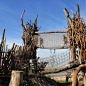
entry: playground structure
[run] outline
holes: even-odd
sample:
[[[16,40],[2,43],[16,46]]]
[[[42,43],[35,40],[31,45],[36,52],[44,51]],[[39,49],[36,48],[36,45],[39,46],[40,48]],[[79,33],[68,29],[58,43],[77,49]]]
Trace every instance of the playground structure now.
[[[86,80],[85,74],[86,68],[85,70],[86,64],[86,26],[84,21],[80,16],[79,6],[77,4],[77,8],[78,10],[75,15],[72,10],[73,16],[73,18],[70,18],[69,13],[65,7],[64,11],[65,15],[68,21],[68,26],[67,31],[56,31],[42,32],[38,32],[37,22],[38,14],[33,24],[27,22],[26,25],[23,21],[23,16],[25,12],[25,9],[21,17],[21,24],[23,28],[22,38],[24,43],[24,46],[19,46],[14,43],[11,49],[8,50],[8,48],[6,44],[6,39],[4,36],[5,32],[5,28],[3,31],[2,38],[0,45],[0,77],[7,77],[7,78],[11,76],[12,69],[13,70],[20,70],[24,71],[24,78],[27,77],[29,72],[31,71],[35,74],[43,74],[56,73],[70,69],[76,67],[78,67],[74,74],[73,79],[73,81],[72,86],[76,86],[77,79],[77,75],[79,71],[83,71],[82,72],[84,79],[85,82]],[[48,49],[66,49],[70,48],[69,52],[63,53],[57,56],[53,56],[45,58],[40,58],[36,56],[37,51],[37,48]],[[57,33],[65,33],[63,34],[55,34]],[[50,33],[56,33],[54,34],[48,34]],[[44,34],[45,35],[40,35],[40,34]],[[46,36],[45,34],[46,32]]]

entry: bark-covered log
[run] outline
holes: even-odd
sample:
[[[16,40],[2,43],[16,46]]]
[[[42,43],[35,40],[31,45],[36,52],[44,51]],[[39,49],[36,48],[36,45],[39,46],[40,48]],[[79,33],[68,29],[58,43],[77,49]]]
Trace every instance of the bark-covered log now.
[[[10,86],[23,86],[23,71],[15,71],[13,70],[11,74],[11,79],[9,85]]]
[[[72,86],[76,86],[77,78],[78,73],[80,72],[81,68],[85,68],[86,66],[86,64],[82,64],[84,65],[80,65],[76,70],[74,73],[73,77]]]
[[[34,33],[41,34],[52,33],[66,33],[66,30],[61,31],[63,30],[59,31],[61,30],[57,31],[46,31],[36,32]]]

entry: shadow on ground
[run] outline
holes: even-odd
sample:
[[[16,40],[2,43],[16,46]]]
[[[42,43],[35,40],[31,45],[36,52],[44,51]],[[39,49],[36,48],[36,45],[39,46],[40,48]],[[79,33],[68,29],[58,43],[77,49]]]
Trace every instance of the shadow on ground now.
[[[61,82],[57,81],[57,85],[60,86],[71,86],[72,84],[72,82]]]

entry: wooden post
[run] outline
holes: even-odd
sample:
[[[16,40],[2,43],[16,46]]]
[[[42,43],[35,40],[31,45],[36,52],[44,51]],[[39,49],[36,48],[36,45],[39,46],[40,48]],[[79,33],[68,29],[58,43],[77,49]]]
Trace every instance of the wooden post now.
[[[72,46],[71,49],[71,60],[72,62],[75,61],[75,57],[74,52],[75,54],[74,50],[74,46]]]
[[[3,29],[3,31],[1,43],[2,44],[4,39],[5,29]]]
[[[11,79],[9,85],[10,86],[23,86],[23,71],[19,71],[13,70],[11,74]]]

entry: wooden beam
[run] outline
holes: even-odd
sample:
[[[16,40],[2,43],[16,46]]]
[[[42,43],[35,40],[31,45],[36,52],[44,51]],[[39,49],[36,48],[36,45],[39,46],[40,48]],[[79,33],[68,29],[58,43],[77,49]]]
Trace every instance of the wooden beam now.
[[[64,30],[60,31],[48,31],[36,32],[34,33],[41,34],[52,33],[66,33],[66,31]]]

